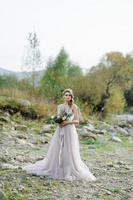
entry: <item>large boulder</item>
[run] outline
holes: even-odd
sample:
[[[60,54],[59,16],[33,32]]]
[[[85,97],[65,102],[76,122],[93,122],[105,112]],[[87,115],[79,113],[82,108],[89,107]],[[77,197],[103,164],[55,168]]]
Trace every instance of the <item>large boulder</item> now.
[[[50,133],[53,129],[54,125],[52,124],[44,124],[42,130],[41,129],[41,134],[46,133]]]

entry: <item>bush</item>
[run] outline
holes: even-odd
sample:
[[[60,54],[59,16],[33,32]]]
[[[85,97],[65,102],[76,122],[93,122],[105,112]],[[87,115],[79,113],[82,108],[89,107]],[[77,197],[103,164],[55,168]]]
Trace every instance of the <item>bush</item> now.
[[[126,104],[123,94],[122,90],[118,87],[113,87],[111,90],[111,94],[110,99],[109,97],[106,101],[104,113],[106,115],[114,113],[118,113],[123,112],[124,108]]]

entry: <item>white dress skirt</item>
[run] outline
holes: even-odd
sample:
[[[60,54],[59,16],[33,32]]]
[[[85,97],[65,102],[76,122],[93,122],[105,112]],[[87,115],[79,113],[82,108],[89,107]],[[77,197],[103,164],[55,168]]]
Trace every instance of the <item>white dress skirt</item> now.
[[[28,175],[29,174],[48,177],[54,179],[73,181],[74,180],[81,180],[89,182],[90,181],[95,181],[96,177],[91,173],[87,165],[81,160],[79,146],[79,141],[77,132],[76,128],[74,124],[70,124],[60,128],[58,124],[57,127],[53,136],[50,142],[48,150],[46,156],[43,160],[38,161],[33,164],[28,165],[23,167],[22,169],[26,171]],[[74,113],[69,120],[78,119],[79,109],[74,103],[73,108],[73,113]],[[68,108],[67,108],[65,104],[59,104],[58,107],[57,114],[61,113],[65,108],[66,112]]]

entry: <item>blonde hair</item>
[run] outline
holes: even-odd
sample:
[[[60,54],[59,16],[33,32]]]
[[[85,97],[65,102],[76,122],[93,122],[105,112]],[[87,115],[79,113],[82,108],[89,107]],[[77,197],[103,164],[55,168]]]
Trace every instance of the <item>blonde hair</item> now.
[[[71,100],[70,103],[71,107],[74,103],[74,97],[73,90],[69,88],[65,89],[63,92],[63,94],[64,96],[67,91],[71,96]]]

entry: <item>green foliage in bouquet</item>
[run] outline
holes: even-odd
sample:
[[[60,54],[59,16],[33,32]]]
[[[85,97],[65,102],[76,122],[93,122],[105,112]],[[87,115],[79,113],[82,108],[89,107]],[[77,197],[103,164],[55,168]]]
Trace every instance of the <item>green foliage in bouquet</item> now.
[[[65,110],[62,114],[54,116],[53,118],[52,116],[52,120],[56,123],[60,123],[59,124],[66,120],[67,120],[71,117],[69,116],[72,116],[72,113],[67,113]]]

